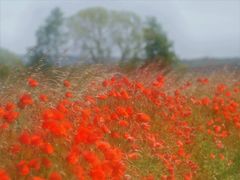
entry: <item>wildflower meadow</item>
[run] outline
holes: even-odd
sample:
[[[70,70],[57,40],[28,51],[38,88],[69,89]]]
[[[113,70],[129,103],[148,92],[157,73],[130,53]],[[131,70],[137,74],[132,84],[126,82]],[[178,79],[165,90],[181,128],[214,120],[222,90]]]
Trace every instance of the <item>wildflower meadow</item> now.
[[[148,68],[139,69],[132,73],[123,73],[112,70],[108,73],[102,71],[97,75],[98,67],[88,69],[78,78],[74,73],[48,80],[37,74],[27,74],[19,81],[12,81],[10,85],[1,91],[0,98],[0,180],[20,179],[42,180],[47,179],[51,180],[74,179],[84,180],[91,179],[95,180],[116,179],[134,179],[151,180],[156,179],[167,180],[182,179],[186,180],[197,179],[238,179],[240,175],[240,130],[240,111],[239,107],[240,99],[240,82],[236,77],[227,75],[223,73],[206,76],[198,76],[191,73],[186,74],[181,79],[175,72],[152,71]]]

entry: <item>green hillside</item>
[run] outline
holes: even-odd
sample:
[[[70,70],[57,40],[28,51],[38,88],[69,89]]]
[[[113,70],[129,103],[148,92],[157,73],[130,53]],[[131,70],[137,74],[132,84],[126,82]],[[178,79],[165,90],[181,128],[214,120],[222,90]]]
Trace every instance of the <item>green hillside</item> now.
[[[17,67],[22,66],[22,62],[20,58],[21,57],[19,57],[13,53],[5,49],[1,48],[0,49],[0,80],[5,78],[9,76],[8,75],[12,72],[14,67]]]
[[[17,65],[21,65],[22,64],[21,60],[18,56],[11,52],[5,49],[1,48],[0,49],[0,65],[4,65],[9,67],[13,67]]]

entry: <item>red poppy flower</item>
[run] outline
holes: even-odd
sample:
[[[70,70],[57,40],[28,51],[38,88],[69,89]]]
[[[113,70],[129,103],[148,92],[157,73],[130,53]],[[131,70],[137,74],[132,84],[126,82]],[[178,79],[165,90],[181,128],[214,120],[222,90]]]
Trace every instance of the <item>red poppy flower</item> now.
[[[32,105],[33,104],[33,100],[30,94],[24,93],[26,94],[23,94],[20,98],[19,104],[17,105],[21,108],[24,108],[25,106]]]
[[[64,80],[64,86],[67,88],[71,87],[71,83],[67,80]]]
[[[35,79],[31,78],[29,78],[28,80],[28,84],[30,87],[34,87],[33,88],[38,86],[39,84]]]
[[[8,123],[11,123],[18,118],[19,114],[18,112],[11,111],[7,111],[6,113],[5,111],[4,118]]]
[[[49,177],[49,180],[62,180],[62,176],[57,172],[52,172]]]
[[[43,152],[47,154],[53,154],[54,153],[54,149],[52,145],[49,143],[45,143],[44,145],[43,143],[42,150]]]
[[[10,180],[10,178],[6,171],[5,170],[0,168],[0,179],[3,180]]]
[[[49,168],[52,166],[52,162],[48,159],[46,158],[42,158],[42,160],[41,161],[44,167]]]
[[[39,94],[39,99],[43,102],[47,102],[48,100],[48,99],[47,95],[43,94],[41,94],[40,96]]]
[[[143,113],[138,113],[136,117],[138,121],[143,122],[149,122],[150,120],[150,118],[147,114]]]

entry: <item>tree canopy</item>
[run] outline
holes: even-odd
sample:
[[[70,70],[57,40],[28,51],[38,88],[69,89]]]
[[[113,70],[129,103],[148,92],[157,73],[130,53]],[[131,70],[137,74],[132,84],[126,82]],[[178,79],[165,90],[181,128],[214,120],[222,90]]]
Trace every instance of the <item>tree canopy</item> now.
[[[37,42],[35,46],[29,49],[30,62],[29,65],[41,65],[39,64],[51,65],[55,64],[58,61],[63,50],[63,46],[66,41],[66,35],[64,32],[64,20],[62,11],[58,8],[56,8],[51,11],[51,13],[46,20],[44,25],[39,27],[39,28],[36,33]]]
[[[146,27],[144,29],[144,35],[145,47],[146,57],[148,61],[152,61],[154,59],[160,59],[164,62],[162,63],[171,63],[176,61],[178,59],[177,58],[172,48],[173,46],[172,42],[170,42],[159,23],[157,22],[156,18],[151,17],[151,18],[148,19],[146,23]]]
[[[173,49],[173,44],[168,38],[155,18],[150,18],[145,22],[135,13],[127,11],[121,11],[109,10],[102,7],[94,7],[82,10],[68,18],[64,19],[63,14],[59,8],[54,9],[46,20],[45,24],[40,27],[36,33],[37,41],[36,45],[29,50],[30,60],[30,64],[40,64],[43,62],[49,65],[55,64],[60,60],[60,56],[66,48],[71,56],[89,62],[97,63],[122,62],[141,60],[145,59],[149,62],[159,59],[165,62],[170,63],[175,62],[177,59]]]
[[[79,50],[82,55],[86,58],[89,58],[94,61],[92,62],[101,63],[117,57],[123,61],[124,60],[138,56],[141,46],[141,39],[142,35],[141,26],[142,25],[140,17],[135,14],[131,12],[123,11],[121,12],[108,10],[104,8],[100,7],[96,7],[83,10],[69,18],[68,24],[70,32],[74,40],[74,47]]]

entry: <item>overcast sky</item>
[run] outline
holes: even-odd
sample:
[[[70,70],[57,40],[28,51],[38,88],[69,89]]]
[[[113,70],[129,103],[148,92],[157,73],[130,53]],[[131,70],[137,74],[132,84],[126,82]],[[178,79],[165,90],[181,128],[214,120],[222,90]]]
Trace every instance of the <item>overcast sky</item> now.
[[[67,17],[82,9],[95,6],[102,6],[109,9],[120,10],[126,10],[133,11],[143,17],[148,16],[156,16],[171,40],[174,42],[174,48],[177,54],[182,58],[190,58],[211,56],[220,57],[227,57],[240,56],[240,0],[154,0],[100,0],[96,1],[90,0],[86,1],[82,0],[37,0],[0,0],[0,46],[19,54],[24,54],[27,48],[35,45],[35,32],[49,14],[52,9],[57,6],[61,8],[65,15]]]

